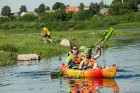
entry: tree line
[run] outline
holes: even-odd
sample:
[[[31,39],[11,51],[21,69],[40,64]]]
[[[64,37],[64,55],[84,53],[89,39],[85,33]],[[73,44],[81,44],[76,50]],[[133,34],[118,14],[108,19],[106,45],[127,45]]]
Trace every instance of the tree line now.
[[[38,6],[38,8],[35,8],[34,12],[38,13],[39,14],[39,18],[38,18],[33,15],[29,14],[16,18],[12,15],[11,14],[11,10],[9,6],[4,6],[1,13],[3,16],[7,16],[10,18],[0,18],[0,23],[2,23],[6,21],[18,20],[23,21],[32,21],[45,23],[49,25],[53,25],[49,28],[56,28],[56,24],[59,25],[59,29],[62,29],[66,23],[67,21],[67,29],[71,28],[75,28],[76,29],[82,27],[80,28],[86,27],[84,26],[88,24],[90,27],[88,28],[98,27],[108,25],[113,25],[124,22],[139,22],[140,20],[140,14],[137,6],[140,4],[140,1],[138,0],[123,0],[123,3],[122,0],[113,0],[110,6],[104,4],[103,0],[99,3],[100,4],[91,2],[89,6],[89,9],[85,10],[84,7],[85,6],[82,2],[78,7],[79,7],[79,11],[75,13],[74,12],[70,12],[66,13],[66,7],[70,6],[68,5],[66,5],[60,2],[56,2],[52,7],[52,11],[54,12],[45,12],[50,10],[50,8],[49,6],[45,6],[43,3]],[[109,9],[108,13],[109,11],[110,16],[104,16],[99,13],[99,12],[101,8],[107,8]],[[24,5],[23,5],[19,8],[20,12],[27,12],[26,6]],[[94,23],[94,27],[93,25]],[[57,28],[56,30],[58,30]],[[58,22],[60,23],[57,23]]]

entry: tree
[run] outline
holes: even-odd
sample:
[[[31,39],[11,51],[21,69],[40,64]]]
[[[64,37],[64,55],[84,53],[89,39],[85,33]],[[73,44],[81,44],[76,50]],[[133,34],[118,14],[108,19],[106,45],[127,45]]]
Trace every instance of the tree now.
[[[66,8],[64,4],[59,2],[57,2],[53,5],[52,9],[55,10],[65,10],[65,8]]]
[[[104,7],[104,3],[103,0],[101,0],[99,3],[100,8],[101,7]]]
[[[9,6],[5,6],[2,8],[1,15],[10,17],[11,13],[11,10]]]
[[[50,7],[48,6],[47,5],[45,10],[50,10]]]
[[[45,11],[45,5],[44,4],[40,4],[37,11],[39,13],[44,13]]]
[[[67,15],[64,10],[57,10],[56,12],[52,13],[48,13],[46,12],[41,18],[41,20],[49,22],[52,21],[63,21],[67,20]]]
[[[35,8],[34,12],[38,13],[38,8]]]
[[[25,4],[24,6],[23,4],[20,8],[20,12],[27,12]]]
[[[75,14],[73,14],[72,19],[74,19],[76,21],[81,21],[85,20],[89,18],[89,11],[87,10],[80,10]]]
[[[79,10],[84,10],[85,5],[82,3],[80,3]]]
[[[123,4],[121,1],[122,0],[114,0],[111,5],[110,8],[111,6],[111,13],[114,15],[123,15],[127,13],[134,12],[138,11],[137,4],[135,3],[138,3],[134,1],[136,0],[124,0]]]
[[[95,13],[95,4],[92,2],[90,3],[89,12],[91,16],[95,15],[96,11]]]

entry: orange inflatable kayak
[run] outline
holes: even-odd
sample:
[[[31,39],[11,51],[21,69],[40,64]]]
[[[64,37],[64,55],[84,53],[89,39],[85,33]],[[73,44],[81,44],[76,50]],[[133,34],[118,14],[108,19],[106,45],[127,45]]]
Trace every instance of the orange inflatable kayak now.
[[[93,69],[85,70],[71,69],[67,68],[69,69],[65,69],[65,65],[63,64],[60,65],[60,70],[64,70],[63,75],[63,76],[70,77],[77,77],[78,75],[82,78],[113,78],[115,75],[117,71],[118,67],[119,66],[105,67],[107,68],[97,69]]]

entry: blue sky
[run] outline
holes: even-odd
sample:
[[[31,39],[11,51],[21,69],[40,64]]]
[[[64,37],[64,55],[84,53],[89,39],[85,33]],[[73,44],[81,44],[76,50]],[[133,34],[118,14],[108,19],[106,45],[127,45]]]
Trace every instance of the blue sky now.
[[[91,2],[98,3],[102,0],[0,0],[0,11],[1,13],[2,8],[7,5],[10,7],[12,12],[18,12],[20,7],[22,6],[20,5],[25,5],[28,11],[34,11],[35,8],[38,8],[39,5],[43,3],[47,6],[49,6],[51,9],[53,5],[57,2],[61,2],[65,4],[66,5],[75,6],[79,6],[80,3],[84,3],[84,5],[90,5]],[[105,1],[107,5],[110,5],[113,0],[104,0],[104,3]]]

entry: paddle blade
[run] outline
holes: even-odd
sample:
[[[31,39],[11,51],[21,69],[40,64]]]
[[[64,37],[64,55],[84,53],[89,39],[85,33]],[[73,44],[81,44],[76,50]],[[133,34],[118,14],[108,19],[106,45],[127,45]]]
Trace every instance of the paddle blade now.
[[[79,73],[76,77],[76,78],[80,78],[82,73],[84,73],[84,69],[83,68],[82,72]]]
[[[60,77],[66,69],[66,68],[62,70],[55,74],[55,77]]]
[[[100,41],[104,41],[108,39],[112,33],[113,29],[111,26],[109,29],[98,42],[93,46],[91,48],[95,47]]]
[[[76,78],[80,78],[81,73],[77,75]]]
[[[107,34],[106,34],[102,43],[101,42],[101,47],[105,42],[105,41],[109,39],[113,32],[113,28],[111,27],[110,27]]]
[[[109,39],[113,32],[113,28],[111,26],[108,32],[105,37],[104,41],[108,39]]]

